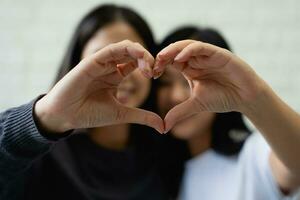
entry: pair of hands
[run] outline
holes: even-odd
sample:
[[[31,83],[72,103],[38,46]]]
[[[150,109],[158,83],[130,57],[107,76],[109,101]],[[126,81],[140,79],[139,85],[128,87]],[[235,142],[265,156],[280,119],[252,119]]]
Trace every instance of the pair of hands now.
[[[71,129],[97,127],[125,123],[136,123],[146,125],[154,128],[161,133],[169,131],[177,122],[203,111],[220,112],[237,111],[245,113],[252,108],[258,98],[266,87],[264,81],[258,77],[251,67],[229,51],[209,44],[191,40],[180,41],[172,44],[164,49],[154,58],[148,51],[139,44],[127,40],[109,45],[83,60],[55,85],[49,93],[37,102],[35,108],[35,113],[42,127],[51,132],[61,133]],[[191,95],[189,99],[171,109],[163,120],[155,113],[137,108],[127,107],[118,102],[115,96],[118,86],[125,76],[137,68],[148,78],[158,78],[167,67],[173,67],[180,70],[189,83],[191,90]]]

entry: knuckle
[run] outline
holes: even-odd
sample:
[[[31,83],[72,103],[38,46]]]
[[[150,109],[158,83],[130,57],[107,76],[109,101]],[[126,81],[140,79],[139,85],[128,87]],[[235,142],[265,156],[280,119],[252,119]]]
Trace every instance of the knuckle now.
[[[116,121],[121,121],[125,119],[125,115],[126,116],[128,111],[127,111],[123,109],[118,109],[117,108],[115,117]]]
[[[114,59],[116,59],[115,55],[114,54],[114,45],[113,47],[112,45],[108,47],[108,52],[110,57]]]
[[[122,42],[124,42],[124,44],[128,45],[133,43],[131,40],[127,39],[126,39]]]

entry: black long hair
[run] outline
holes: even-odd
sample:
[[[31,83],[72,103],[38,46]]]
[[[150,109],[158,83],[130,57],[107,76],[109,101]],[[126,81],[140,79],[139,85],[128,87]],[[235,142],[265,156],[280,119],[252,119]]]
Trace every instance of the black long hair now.
[[[153,34],[149,26],[145,20],[134,11],[130,8],[118,6],[111,4],[106,4],[95,8],[88,13],[80,22],[75,30],[71,40],[65,54],[56,77],[55,83],[58,81],[74,67],[80,62],[83,49],[86,44],[89,40],[98,30],[107,25],[115,22],[120,21],[124,22],[130,25],[140,36],[143,40],[147,49],[151,53],[155,54],[156,46],[154,40]]]

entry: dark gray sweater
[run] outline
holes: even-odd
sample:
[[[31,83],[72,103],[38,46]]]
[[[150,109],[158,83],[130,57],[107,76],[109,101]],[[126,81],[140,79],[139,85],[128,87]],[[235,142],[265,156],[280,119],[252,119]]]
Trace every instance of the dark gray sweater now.
[[[55,142],[47,139],[40,134],[33,118],[33,106],[35,101],[33,101],[28,104],[22,105],[22,106],[10,109],[0,114],[0,199],[20,199],[20,195],[24,187],[21,185],[24,179],[24,172],[31,166],[35,159],[48,152]]]
[[[44,137],[35,123],[33,112],[35,100],[30,103],[19,107],[10,109],[0,114],[0,200],[28,199],[32,200],[37,199],[169,199],[166,191],[161,181],[156,164],[157,161],[153,152],[155,149],[151,138],[154,134],[152,133],[141,140],[132,143],[141,145],[131,145],[125,152],[113,152],[99,147],[90,141],[86,134],[76,134],[64,140],[57,141]],[[137,135],[138,137],[146,133],[144,127]]]

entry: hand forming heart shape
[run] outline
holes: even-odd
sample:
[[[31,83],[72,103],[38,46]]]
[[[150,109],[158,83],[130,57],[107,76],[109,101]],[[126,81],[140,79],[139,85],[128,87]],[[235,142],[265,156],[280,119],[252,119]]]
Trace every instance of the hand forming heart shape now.
[[[249,106],[263,88],[263,82],[247,64],[227,50],[209,44],[191,40],[183,40],[170,45],[161,51],[154,60],[151,54],[139,44],[128,41],[124,41],[109,45],[83,60],[60,81],[56,84],[54,88],[36,104],[36,111],[42,122],[46,122],[48,131],[65,131],[70,129],[94,127],[124,123],[137,123],[150,126],[161,132],[168,132],[177,122],[197,113],[204,111],[218,112],[241,111]],[[166,67],[173,67],[180,70],[189,83],[191,90],[191,95],[189,99],[171,109],[163,121],[156,113],[136,108],[129,108],[119,103],[115,97],[118,86],[124,77],[131,73],[134,69],[139,68],[144,75],[149,78],[157,78],[162,74]]]
[[[263,80],[259,78],[249,65],[233,54],[228,50],[214,46],[210,44],[191,40],[183,40],[170,45],[161,51],[157,56],[154,70],[155,78],[159,77],[163,72],[166,67],[173,67],[181,71],[188,82],[191,90],[191,95],[189,99],[171,109],[167,114],[165,118],[165,132],[169,131],[177,122],[203,111],[218,112],[240,111],[241,112],[249,107],[265,86]]]

